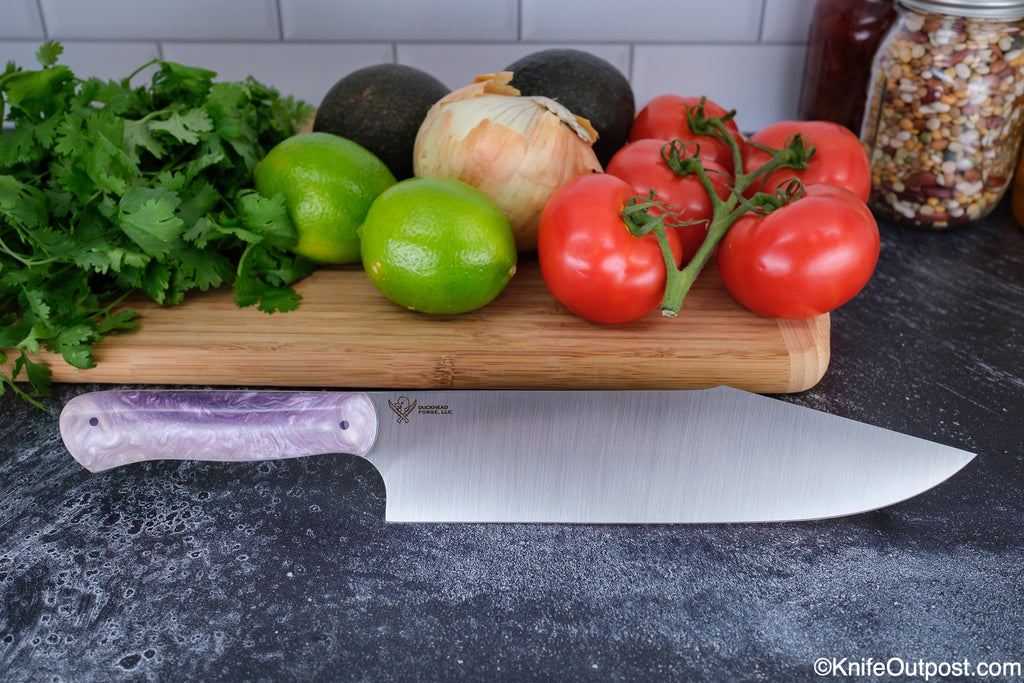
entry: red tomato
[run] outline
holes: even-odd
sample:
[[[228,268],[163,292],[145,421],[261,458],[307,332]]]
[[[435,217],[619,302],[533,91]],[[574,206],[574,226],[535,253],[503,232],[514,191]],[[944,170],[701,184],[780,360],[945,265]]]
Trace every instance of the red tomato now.
[[[653,189],[656,199],[672,206],[681,211],[680,220],[692,224],[676,226],[675,230],[679,234],[683,247],[682,258],[684,263],[691,260],[704,241],[713,212],[711,200],[704,186],[695,174],[678,175],[663,158],[662,151],[669,142],[652,139],[644,139],[628,143],[613,156],[606,169],[606,173],[620,178],[630,184],[637,195],[646,196]],[[702,163],[719,198],[724,200],[729,197],[731,190],[731,177],[726,169],[720,164],[702,159]]]
[[[665,260],[656,237],[652,232],[638,238],[630,232],[622,217],[622,211],[629,200],[637,194],[625,181],[607,174],[588,174],[570,181],[561,187],[546,204],[541,215],[538,231],[538,258],[544,282],[555,297],[578,316],[597,323],[625,323],[645,316],[658,308],[663,298],[667,276]],[[682,249],[676,232],[666,229],[666,236],[678,266]]]
[[[804,196],[766,215],[747,213],[734,223],[718,246],[717,261],[721,278],[727,289],[741,304],[750,310],[768,317],[798,319],[812,317],[831,311],[845,303],[858,293],[870,279],[878,259],[880,242],[876,221],[864,202],[853,193],[842,187],[823,184],[808,186]]]
[[[686,97],[670,94],[663,94],[649,101],[638,113],[632,125],[628,140],[633,141],[650,138],[667,141],[675,139],[699,142],[702,152],[702,157],[720,164],[732,173],[735,169],[733,156],[729,145],[716,137],[695,135],[690,128],[687,119],[686,107],[695,107],[700,103],[701,97]],[[709,117],[723,117],[729,112],[712,100],[705,100],[705,114]],[[730,119],[725,124],[726,129],[733,133],[735,138],[742,142],[742,137],[734,120]]]
[[[823,183],[843,186],[852,191],[863,200],[867,201],[871,187],[871,172],[868,156],[859,138],[843,125],[827,121],[782,121],[770,125],[751,136],[747,142],[761,144],[773,149],[782,149],[792,136],[802,132],[816,149],[808,163],[808,168],[801,170],[783,168],[772,173],[761,183],[754,183],[750,189],[750,194],[759,191],[771,194],[783,183],[793,177],[799,178],[806,186]],[[744,172],[750,173],[771,159],[772,155],[749,144],[744,153]]]

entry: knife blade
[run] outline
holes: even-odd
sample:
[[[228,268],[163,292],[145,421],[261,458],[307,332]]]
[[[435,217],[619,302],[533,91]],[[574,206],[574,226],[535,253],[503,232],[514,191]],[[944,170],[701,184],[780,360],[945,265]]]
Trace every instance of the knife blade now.
[[[60,414],[60,433],[72,457],[93,472],[142,461],[160,459],[246,461],[345,453],[366,458],[380,473],[385,484],[387,522],[704,523],[796,521],[849,515],[888,506],[924,492],[956,473],[975,456],[969,452],[730,387],[688,391],[446,391],[370,392],[211,390],[104,390],[71,398]]]

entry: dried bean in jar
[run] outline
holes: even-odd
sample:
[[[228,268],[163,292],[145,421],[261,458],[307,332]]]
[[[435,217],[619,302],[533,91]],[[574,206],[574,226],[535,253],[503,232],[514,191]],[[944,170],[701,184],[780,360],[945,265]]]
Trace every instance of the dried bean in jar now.
[[[941,230],[986,216],[1003,197],[1015,169],[1024,126],[1024,1],[1007,8],[1006,0],[943,1],[897,0],[899,16],[875,55],[864,123],[861,134],[872,164],[871,207],[883,220]]]

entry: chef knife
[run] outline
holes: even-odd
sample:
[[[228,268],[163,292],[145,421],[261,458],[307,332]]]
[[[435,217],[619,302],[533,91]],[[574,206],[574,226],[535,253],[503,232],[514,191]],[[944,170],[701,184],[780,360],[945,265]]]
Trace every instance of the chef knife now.
[[[386,520],[393,522],[675,523],[798,521],[847,515],[891,505],[936,486],[966,465],[974,454],[735,388],[720,387],[693,391],[447,391],[371,392],[208,390],[109,390],[82,394],[68,401],[60,416],[60,432],[69,451],[85,468],[95,472],[150,459],[246,461],[341,453],[365,457],[382,474],[386,493]]]

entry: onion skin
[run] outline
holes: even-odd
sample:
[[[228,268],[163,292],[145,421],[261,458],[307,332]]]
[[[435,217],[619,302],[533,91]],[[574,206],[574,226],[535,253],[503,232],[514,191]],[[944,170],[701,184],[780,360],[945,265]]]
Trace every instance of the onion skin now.
[[[572,178],[603,170],[592,148],[598,134],[588,122],[548,98],[520,96],[516,89],[508,85],[511,71],[479,76],[475,82],[451,92],[432,106],[419,129],[414,146],[414,175],[419,176],[443,176],[456,178],[480,189],[500,207],[511,222],[518,251],[533,251],[537,245],[537,230],[542,209],[554,192]]]

